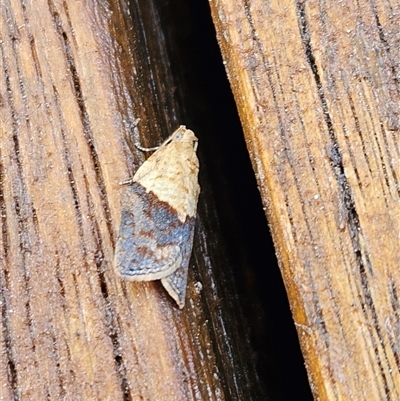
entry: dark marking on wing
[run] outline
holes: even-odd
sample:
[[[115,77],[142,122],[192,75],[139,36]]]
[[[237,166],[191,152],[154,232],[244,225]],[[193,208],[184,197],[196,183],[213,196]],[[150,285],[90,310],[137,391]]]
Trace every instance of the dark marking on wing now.
[[[134,182],[128,186],[124,199],[120,227],[115,254],[115,264],[118,274],[129,280],[154,280],[163,278],[172,273],[185,262],[187,270],[192,244],[194,224],[194,218],[189,218],[183,223],[179,221],[177,212],[167,203],[159,200],[153,193],[147,193],[139,183]],[[187,242],[191,243],[188,248]]]

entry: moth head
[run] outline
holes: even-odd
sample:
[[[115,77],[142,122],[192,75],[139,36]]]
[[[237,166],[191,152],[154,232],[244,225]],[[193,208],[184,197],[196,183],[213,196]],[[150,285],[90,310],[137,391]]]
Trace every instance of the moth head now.
[[[193,131],[189,130],[184,126],[180,126],[167,140],[165,143],[165,145],[172,142],[186,142],[191,143],[195,151],[197,150],[198,140],[198,138],[194,135]]]

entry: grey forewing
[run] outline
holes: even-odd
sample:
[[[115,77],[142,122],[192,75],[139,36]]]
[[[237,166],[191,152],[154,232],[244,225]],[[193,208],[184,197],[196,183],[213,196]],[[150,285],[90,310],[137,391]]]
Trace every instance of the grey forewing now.
[[[163,285],[173,298],[175,299],[181,309],[183,307],[185,302],[187,281],[188,273],[188,266],[190,261],[193,245],[193,241],[195,220],[194,218],[187,222],[190,225],[189,236],[188,240],[182,243],[181,247],[182,253],[182,261],[180,267],[176,270],[170,275],[166,277],[161,280]],[[171,289],[174,294],[170,293]]]
[[[177,212],[165,202],[160,201],[153,193],[147,193],[140,184],[134,182],[128,186],[125,196],[118,239],[116,246],[116,267],[122,276],[135,277],[159,274],[167,270],[181,258],[181,263],[175,267],[179,268],[184,263],[189,264],[190,253],[187,249],[188,244],[192,248],[192,242],[194,223],[194,218],[188,219],[183,224],[178,218]],[[172,251],[167,259],[163,249],[169,247]]]

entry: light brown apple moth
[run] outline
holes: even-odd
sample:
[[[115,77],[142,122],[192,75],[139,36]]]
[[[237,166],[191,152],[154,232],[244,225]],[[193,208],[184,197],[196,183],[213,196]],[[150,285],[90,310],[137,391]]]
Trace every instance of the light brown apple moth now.
[[[140,167],[132,179],[126,182],[128,186],[123,202],[121,221],[115,252],[115,268],[118,275],[127,280],[140,281],[161,280],[162,284],[169,294],[177,303],[180,308],[184,308],[189,261],[191,255],[198,197],[200,192],[198,181],[199,162],[196,153],[198,140],[192,131],[181,125]]]

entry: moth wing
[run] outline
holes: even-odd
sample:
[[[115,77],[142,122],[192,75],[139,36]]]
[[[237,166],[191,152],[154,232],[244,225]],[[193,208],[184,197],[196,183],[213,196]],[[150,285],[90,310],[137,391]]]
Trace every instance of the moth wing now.
[[[181,310],[184,307],[186,294],[186,289],[188,274],[188,267],[191,255],[193,244],[193,240],[195,220],[191,219],[186,223],[190,225],[188,232],[187,230],[188,237],[186,241],[182,242],[181,248],[182,260],[180,266],[170,275],[160,280],[164,287],[171,297],[175,300]]]
[[[115,266],[118,274],[126,279],[139,281],[161,279],[163,286],[182,309],[184,305],[189,262],[193,243],[193,235],[197,204],[200,189],[197,179],[199,164],[196,153],[197,145],[197,139],[192,131],[181,126],[171,136],[138,170],[133,178],[133,182],[126,192],[115,254]]]
[[[180,127],[172,136],[172,138],[179,133],[183,135],[181,140],[173,140],[169,143],[161,147],[142,164],[133,177],[133,181],[140,183],[146,190],[147,192],[155,194],[158,199],[168,204],[177,213],[180,220],[184,222],[187,216],[192,217],[196,216],[197,201],[200,191],[198,180],[199,163],[193,143],[194,138],[197,140],[192,131]]]
[[[115,251],[115,267],[118,274],[126,279],[134,281],[147,281],[161,279],[173,273],[182,263],[182,242],[186,241],[190,230],[190,226],[180,221],[172,208],[166,203],[158,200],[152,192],[148,193],[138,182],[134,182],[128,186],[123,204],[120,228]]]

